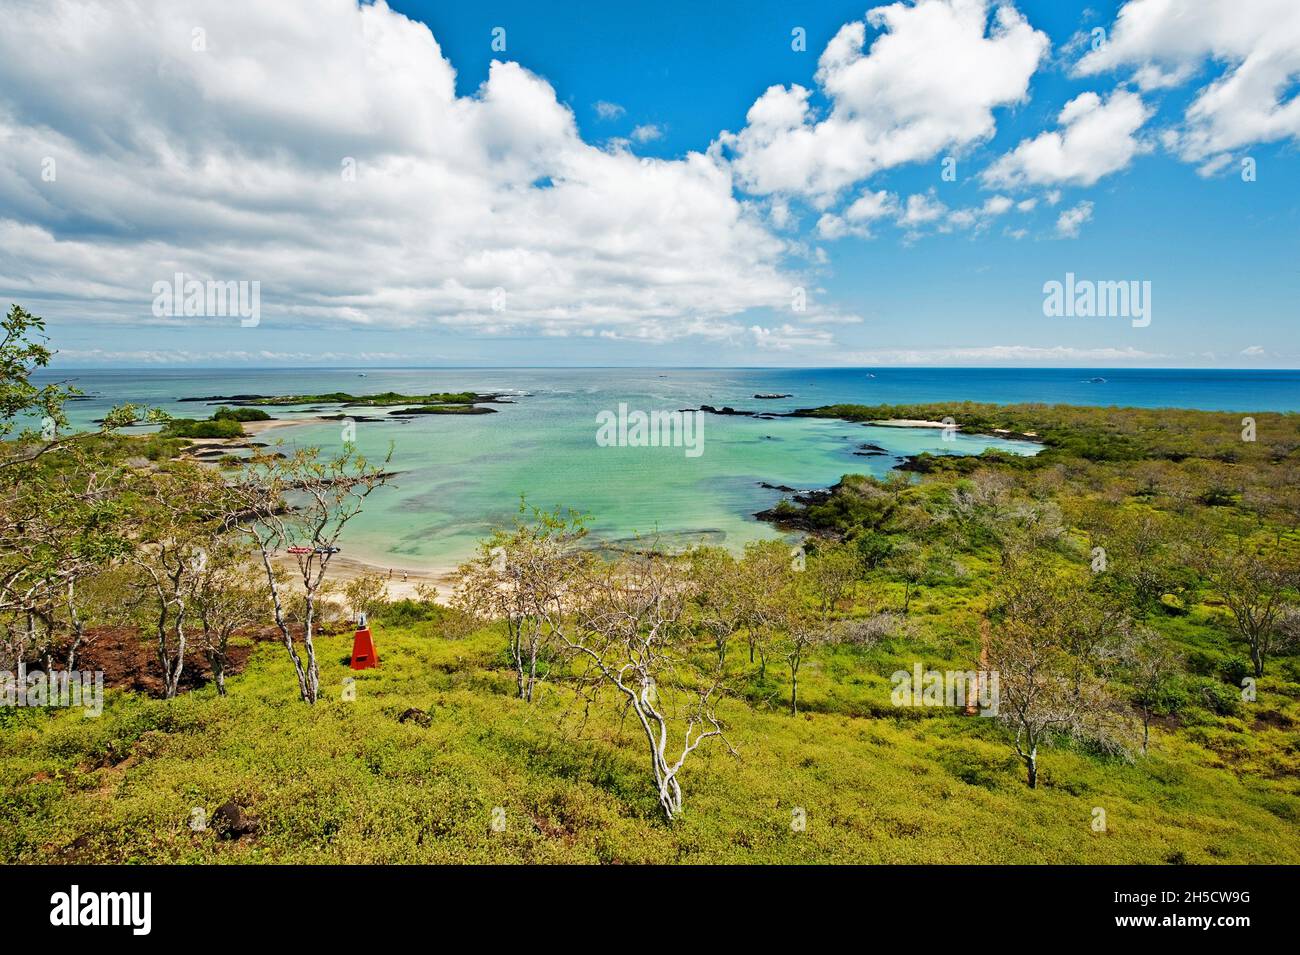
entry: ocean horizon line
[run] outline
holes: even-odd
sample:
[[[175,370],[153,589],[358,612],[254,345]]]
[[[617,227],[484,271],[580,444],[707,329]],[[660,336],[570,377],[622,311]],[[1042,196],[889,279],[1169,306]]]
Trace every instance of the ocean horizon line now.
[[[507,371],[624,370],[693,371],[845,371],[907,370],[930,371],[1073,371],[1103,372],[1241,372],[1255,374],[1300,373],[1300,366],[1267,368],[1202,366],[1002,365],[952,365],[888,364],[843,366],[833,365],[649,365],[634,364],[512,365],[469,364],[463,365],[329,365],[249,364],[236,366],[185,364],[120,365],[53,365],[41,374],[48,377],[63,372],[86,371],[146,372],[155,371],[200,371],[223,372],[284,370],[307,371],[453,371],[476,370]]]

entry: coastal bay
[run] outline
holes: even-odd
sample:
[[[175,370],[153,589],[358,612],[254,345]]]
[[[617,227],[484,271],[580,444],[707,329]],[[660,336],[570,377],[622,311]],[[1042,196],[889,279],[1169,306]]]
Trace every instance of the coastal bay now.
[[[245,433],[268,445],[341,447],[350,418],[358,448],[377,461],[392,447],[395,479],[370,501],[343,541],[348,560],[436,580],[473,553],[477,541],[516,516],[522,495],[536,507],[570,507],[591,516],[592,543],[615,549],[633,546],[639,537],[673,549],[704,542],[740,549],[746,542],[786,533],[754,517],[794,494],[827,489],[851,472],[881,476],[919,454],[978,454],[988,448],[1036,454],[1043,446],[990,424],[988,435],[958,431],[945,441],[941,418],[892,420],[886,425],[817,416],[809,410],[850,402],[873,406],[951,401],[953,414],[967,400],[1159,407],[1172,403],[1237,411],[1292,410],[1300,403],[1299,374],[1107,372],[1104,386],[1087,381],[1095,375],[1078,369],[894,369],[869,375],[861,370],[610,369],[368,369],[363,383],[356,371],[328,369],[226,370],[171,369],[160,372],[63,372],[88,396],[70,411],[87,423],[124,400],[161,408],[178,416],[194,416],[198,401],[207,413],[233,398],[272,413],[274,422],[244,422]],[[646,411],[710,407],[752,414],[705,414],[703,454],[689,459],[679,447],[597,447],[597,415],[622,403]],[[494,398],[497,414],[390,416],[404,404],[370,405],[365,395],[423,396],[457,394]]]

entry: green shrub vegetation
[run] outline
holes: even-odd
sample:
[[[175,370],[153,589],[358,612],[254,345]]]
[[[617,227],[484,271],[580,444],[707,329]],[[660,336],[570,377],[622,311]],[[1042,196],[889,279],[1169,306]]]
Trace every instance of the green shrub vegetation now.
[[[212,416],[212,420],[232,420],[242,422],[272,420],[272,415],[260,409],[248,407],[233,408],[222,406]]]
[[[256,404],[267,406],[286,406],[325,403],[337,403],[352,406],[432,405],[471,404],[488,396],[481,396],[471,392],[416,394],[409,395],[390,391],[371,395],[355,395],[345,392],[337,392],[303,395],[265,396],[255,400]]]
[[[216,438],[227,439],[242,436],[243,432],[241,421],[232,417],[203,420],[179,419],[170,419],[163,426],[162,433],[168,437],[196,439]]]
[[[162,689],[110,688],[103,713],[0,707],[0,861],[33,862],[1204,863],[1300,863],[1300,416],[1159,410],[1028,405],[833,406],[802,413],[863,421],[951,416],[965,430],[1031,435],[1045,443],[1041,455],[923,456],[885,479],[848,474],[829,492],[782,502],[767,516],[805,533],[798,541],[757,542],[738,556],[713,547],[662,555],[653,541],[611,560],[590,547],[581,516],[535,513],[492,535],[441,606],[430,589],[393,601],[383,576],[362,574],[341,587],[312,584],[347,522],[386,476],[361,456],[257,455],[225,471],[173,458],[183,439],[209,429],[240,434],[240,412],[166,425],[158,436],[114,434],[115,412],[101,434],[63,437],[20,433],[10,419],[59,408],[60,395],[31,387],[26,375],[49,355],[21,344],[40,322],[17,309],[0,367],[0,648],[0,669],[90,660],[105,642],[158,657]],[[951,704],[908,706],[896,696],[898,673],[991,669],[1001,676],[1002,709],[990,718]],[[254,832],[234,840],[189,824],[232,800],[257,819]],[[351,616],[368,614],[382,665],[351,671]],[[224,686],[194,678],[199,661],[225,674]],[[419,396],[437,405],[472,405],[472,397]],[[667,762],[648,731],[664,719]]]
[[[213,438],[228,439],[244,435],[243,422],[272,420],[272,416],[266,412],[259,409],[247,407],[234,408],[223,406],[216,410],[209,419],[202,420],[175,418],[168,418],[163,422],[162,434],[167,437],[193,439],[204,439]]]
[[[499,628],[485,628],[462,640],[447,639],[432,625],[374,626],[382,667],[354,674],[342,664],[351,649],[350,632],[321,639],[323,701],[311,708],[296,700],[288,658],[272,643],[259,646],[247,673],[230,678],[225,699],[208,688],[167,701],[115,690],[98,720],[72,712],[17,711],[0,731],[0,857],[6,862],[88,861],[139,862],[565,862],[1164,863],[1178,858],[1197,863],[1296,862],[1300,853],[1294,722],[1299,715],[1295,680],[1266,680],[1257,716],[1245,720],[1190,705],[1189,722],[1176,729],[1156,728],[1150,757],[1131,763],[1070,748],[1054,751],[1038,790],[1028,790],[997,726],[990,720],[936,713],[892,715],[887,674],[913,658],[916,647],[838,648],[804,669],[800,717],[762,701],[781,687],[749,679],[725,711],[737,756],[703,747],[684,773],[688,808],[673,825],[665,824],[645,780],[643,742],[613,714],[595,710],[581,731],[565,693],[546,692],[531,706],[516,698]],[[236,842],[188,829],[193,807],[211,812],[233,798],[260,818],[259,834]],[[927,665],[964,665],[952,624],[925,605]],[[428,728],[397,718],[411,706],[433,714]],[[1107,809],[1107,832],[1091,830],[1094,806]],[[356,702],[342,702],[342,680],[356,675]],[[791,830],[794,809],[806,811],[806,831]],[[492,829],[493,809],[505,809],[505,831]]]

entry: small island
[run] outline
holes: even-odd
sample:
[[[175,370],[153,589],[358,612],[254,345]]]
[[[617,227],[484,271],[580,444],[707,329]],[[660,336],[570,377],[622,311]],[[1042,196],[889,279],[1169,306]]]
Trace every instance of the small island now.
[[[315,394],[281,395],[246,394],[189,397],[179,398],[178,402],[200,402],[222,406],[213,418],[222,417],[230,421],[232,409],[269,416],[259,408],[278,407],[300,411],[320,412],[316,405],[334,405],[341,409],[364,408],[386,408],[388,417],[407,418],[419,415],[479,415],[495,413],[497,409],[483,406],[487,404],[511,404],[513,400],[498,393],[458,392],[439,392],[419,394],[405,394],[391,391],[368,395],[357,395],[342,391]],[[232,437],[237,435],[215,433],[219,428],[206,422],[195,422],[187,426],[197,433],[175,435],[183,437]],[[349,417],[358,420],[383,421],[383,417],[361,419],[357,415],[336,413],[318,415],[318,421]],[[267,419],[245,417],[237,420],[243,421]]]
[[[254,406],[263,407],[290,407],[319,404],[337,404],[346,407],[389,407],[401,405],[428,407],[465,406],[483,403],[512,403],[499,393],[456,392],[450,393],[404,394],[390,391],[371,395],[356,395],[346,392],[338,392],[298,395],[272,395],[244,394],[224,396],[204,396],[179,398],[179,402],[199,402],[240,407]]]
[[[497,409],[473,404],[434,404],[400,408],[388,412],[389,416],[404,417],[435,414],[448,415],[476,415],[497,413]]]
[[[176,450],[197,459],[220,464],[238,463],[240,459],[234,452],[249,450],[244,438],[275,428],[343,420],[374,422],[411,419],[426,415],[492,415],[498,411],[484,403],[513,403],[497,393],[445,392],[409,395],[390,391],[371,395],[356,395],[346,392],[293,395],[245,394],[178,398],[178,402],[220,404],[208,419],[164,417],[158,437],[176,442]],[[297,414],[287,418],[276,418],[266,411],[266,407],[287,409]],[[389,408],[383,415],[363,415],[350,410],[360,408]],[[316,405],[334,405],[338,410],[328,413]]]

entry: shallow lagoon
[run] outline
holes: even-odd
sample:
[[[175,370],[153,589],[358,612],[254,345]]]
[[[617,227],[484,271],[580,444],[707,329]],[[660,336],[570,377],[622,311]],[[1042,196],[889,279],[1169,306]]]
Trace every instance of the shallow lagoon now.
[[[198,418],[213,410],[204,404],[176,402],[179,397],[240,394],[424,392],[469,390],[514,392],[516,403],[496,405],[500,413],[480,416],[431,416],[356,424],[357,446],[378,458],[392,445],[395,483],[374,495],[344,538],[349,556],[405,567],[446,567],[465,557],[493,525],[510,521],[522,495],[538,507],[566,506],[587,514],[593,535],[610,543],[656,533],[668,545],[704,541],[735,547],[778,532],[751,516],[786,496],[762,483],[808,489],[829,486],[846,473],[885,474],[901,457],[922,452],[976,454],[989,446],[1033,454],[1036,445],[964,434],[945,442],[939,430],[886,428],[823,420],[704,415],[703,453],[692,458],[680,447],[601,447],[596,440],[598,414],[626,403],[631,409],[670,411],[707,404],[773,413],[837,402],[1023,401],[1286,410],[1300,399],[1300,375],[1294,372],[1250,373],[1033,369],[911,369],[861,370],[585,369],[383,369],[189,370],[64,372],[92,398],[70,406],[77,423],[85,426],[112,404],[128,400],[161,406],[174,413]],[[267,439],[337,449],[342,441],[341,426],[333,422],[268,433]],[[853,454],[865,443],[880,445],[889,455],[866,457]],[[789,398],[765,401],[752,396],[788,392]],[[279,418],[293,415],[283,409],[270,409]]]

